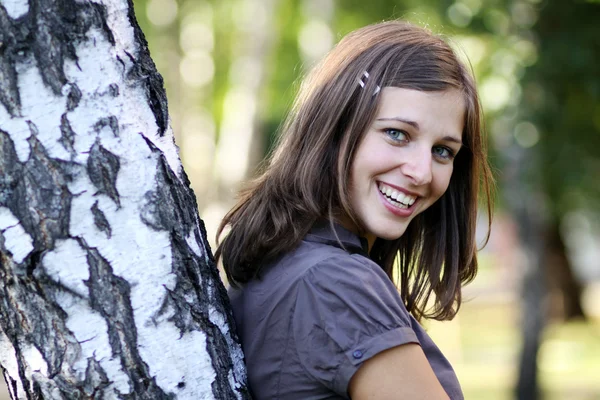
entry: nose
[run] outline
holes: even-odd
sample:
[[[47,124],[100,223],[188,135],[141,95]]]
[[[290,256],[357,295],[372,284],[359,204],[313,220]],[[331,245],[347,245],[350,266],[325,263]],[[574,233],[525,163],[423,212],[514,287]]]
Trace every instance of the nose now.
[[[413,184],[418,185],[423,185],[431,183],[432,179],[432,154],[430,149],[418,151],[413,149],[404,161],[405,161],[401,166],[401,170],[403,174],[411,179]]]

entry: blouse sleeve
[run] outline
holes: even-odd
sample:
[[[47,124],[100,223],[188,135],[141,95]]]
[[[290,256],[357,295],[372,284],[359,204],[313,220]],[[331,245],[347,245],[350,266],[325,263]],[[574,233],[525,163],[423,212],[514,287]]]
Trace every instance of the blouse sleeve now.
[[[411,327],[410,317],[395,286],[379,266],[359,255],[347,255],[327,259],[311,267],[304,275],[299,284],[292,319],[292,329],[298,357],[306,372],[336,393],[347,398],[347,390],[350,379],[362,363],[382,351],[407,343],[419,343],[415,333]]]

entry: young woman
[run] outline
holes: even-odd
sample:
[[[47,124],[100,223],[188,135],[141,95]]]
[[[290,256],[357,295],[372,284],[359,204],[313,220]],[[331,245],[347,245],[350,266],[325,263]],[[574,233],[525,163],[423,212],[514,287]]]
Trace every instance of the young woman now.
[[[477,270],[475,230],[479,191],[483,193],[490,216],[490,177],[481,131],[481,112],[473,78],[445,41],[425,30],[403,22],[392,21],[365,27],[347,35],[308,76],[282,129],[281,140],[261,175],[242,193],[238,204],[225,216],[219,231],[231,227],[216,251],[231,284],[230,297],[247,364],[250,386],[256,399],[463,399],[461,388],[451,366],[417,321],[422,318],[452,319],[461,304],[461,285],[473,279]]]

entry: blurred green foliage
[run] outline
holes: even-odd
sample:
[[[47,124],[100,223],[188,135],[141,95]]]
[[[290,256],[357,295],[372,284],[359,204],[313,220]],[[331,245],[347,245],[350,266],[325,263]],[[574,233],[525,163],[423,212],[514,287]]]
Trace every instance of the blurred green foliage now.
[[[538,22],[533,28],[538,39],[539,53],[538,62],[528,68],[522,80],[524,90],[520,113],[523,117],[531,120],[541,132],[539,145],[534,149],[540,156],[542,187],[551,200],[552,212],[558,218],[568,210],[582,208],[598,210],[600,203],[600,120],[600,36],[597,23],[600,19],[600,4],[564,1],[560,2],[554,1],[546,4],[541,10]]]
[[[492,154],[502,152],[516,143],[536,155],[530,175],[548,196],[552,210],[560,215],[570,209],[581,207],[598,211],[600,202],[600,159],[595,152],[600,141],[600,71],[597,67],[600,60],[600,37],[596,26],[600,16],[600,6],[594,1],[486,0],[433,1],[429,0],[373,0],[368,3],[358,0],[345,0],[341,2],[310,0],[278,0],[269,12],[274,14],[272,32],[273,48],[264,62],[268,71],[259,102],[260,126],[267,138],[265,153],[275,137],[277,129],[298,88],[299,80],[311,65],[303,58],[299,43],[300,32],[311,19],[322,19],[330,28],[335,42],[348,32],[361,26],[386,19],[404,18],[429,27],[434,31],[446,34],[469,57],[479,82],[491,141]],[[181,0],[176,3],[179,14],[169,25],[157,26],[148,18],[150,3],[171,2],[175,0],[135,0],[138,19],[149,40],[152,55],[162,53],[161,45],[165,36],[178,37],[181,21],[195,14],[199,16],[209,14],[215,42],[213,49],[214,75],[210,84],[203,87],[202,105],[211,110],[218,132],[232,59],[236,56],[235,42],[240,36],[235,15],[253,4],[240,0]],[[177,60],[156,62],[161,70],[177,69]],[[320,15],[319,7],[325,8],[333,6],[332,16]],[[499,171],[503,169],[501,158],[493,157]]]
[[[364,25],[393,18],[406,19],[445,35],[472,66],[477,80],[486,121],[491,161],[497,171],[500,193],[498,200],[501,209],[513,207],[515,202],[530,201],[553,231],[570,211],[583,210],[585,215],[600,214],[600,139],[600,4],[598,0],[361,0],[134,0],[137,17],[147,37],[152,55],[165,79],[176,132],[178,115],[183,115],[185,107],[208,111],[214,125],[214,140],[218,142],[220,129],[224,124],[228,97],[236,79],[253,79],[253,68],[239,72],[239,59],[246,56],[248,41],[247,18],[256,19],[256,26],[269,32],[255,61],[261,64],[261,88],[256,94],[255,127],[265,139],[260,154],[267,154],[277,135],[278,127],[292,103],[302,77],[323,52],[322,45],[332,45],[348,32]],[[522,332],[516,332],[515,302],[501,307],[497,319],[474,307],[465,306],[460,317],[468,328],[460,333],[464,359],[455,361],[468,398],[509,398],[517,373],[515,365]],[[541,378],[549,398],[597,398],[600,388],[589,383],[594,381],[592,368],[581,371],[582,362],[590,364],[598,361],[597,329],[571,323],[560,328],[551,328],[545,337],[555,344],[581,340],[581,359],[566,370],[551,369],[553,365],[566,365],[572,354],[542,344]],[[181,45],[186,27],[196,20],[209,27],[212,34],[211,54],[212,78],[204,84],[192,86],[180,73],[187,50]],[[509,186],[518,188],[520,196],[510,202]],[[442,334],[434,337],[439,344],[447,334],[447,325]],[[203,41],[203,36],[188,36],[186,40]],[[499,365],[491,365],[486,355],[497,361]],[[562,373],[568,381],[559,383]],[[261,17],[269,22],[261,25]]]

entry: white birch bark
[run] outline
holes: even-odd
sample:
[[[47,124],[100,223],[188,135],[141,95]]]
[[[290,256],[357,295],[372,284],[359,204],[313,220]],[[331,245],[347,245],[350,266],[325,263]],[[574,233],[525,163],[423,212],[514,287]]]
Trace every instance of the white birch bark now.
[[[205,237],[204,226],[196,211],[196,201],[181,165],[168,120],[165,91],[133,14],[130,0],[0,0],[0,362],[12,399],[248,399],[243,356],[234,331],[227,299]]]

